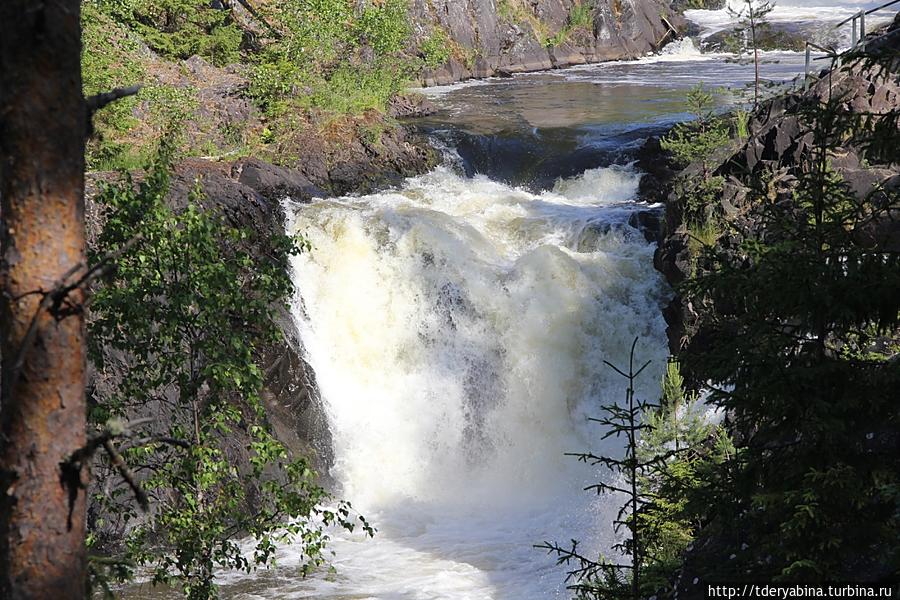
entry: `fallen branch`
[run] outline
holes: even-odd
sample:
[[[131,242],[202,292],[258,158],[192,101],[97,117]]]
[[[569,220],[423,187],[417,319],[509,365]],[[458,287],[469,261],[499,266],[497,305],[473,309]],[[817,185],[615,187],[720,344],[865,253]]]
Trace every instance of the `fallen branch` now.
[[[85,101],[88,109],[89,117],[95,112],[115,101],[129,96],[136,95],[143,87],[139,85],[135,85],[127,87],[116,88],[107,92],[100,93],[86,98]]]
[[[103,446],[110,458],[112,464],[119,472],[122,477],[132,490],[140,506],[145,513],[149,508],[149,503],[148,496],[137,481],[126,463],[113,444],[112,440],[108,439],[103,442]]]

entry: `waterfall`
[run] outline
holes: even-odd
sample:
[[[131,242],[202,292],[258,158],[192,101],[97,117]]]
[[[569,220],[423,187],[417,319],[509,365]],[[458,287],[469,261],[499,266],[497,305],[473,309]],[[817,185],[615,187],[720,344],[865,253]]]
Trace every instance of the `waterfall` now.
[[[465,178],[446,167],[410,180],[400,189],[367,196],[319,200],[309,204],[287,203],[288,230],[306,236],[313,249],[293,259],[293,276],[299,292],[293,309],[309,361],[315,370],[333,439],[337,492],[370,518],[380,530],[373,541],[346,535],[335,540],[337,577],[298,584],[307,598],[356,593],[368,598],[544,598],[563,593],[563,570],[531,546],[544,540],[581,539],[589,551],[609,550],[614,500],[580,491],[599,474],[563,453],[587,450],[604,451],[597,428],[586,421],[601,402],[622,396],[624,384],[602,361],[623,362],[633,338],[639,337],[639,354],[657,367],[642,380],[640,392],[655,397],[666,352],[661,308],[668,292],[652,265],[653,246],[628,224],[640,175],[627,166],[593,169],[539,194],[480,178]]]

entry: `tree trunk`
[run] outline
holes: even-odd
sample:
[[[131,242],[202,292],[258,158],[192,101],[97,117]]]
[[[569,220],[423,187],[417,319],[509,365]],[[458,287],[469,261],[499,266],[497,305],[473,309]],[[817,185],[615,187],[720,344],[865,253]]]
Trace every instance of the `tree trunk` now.
[[[81,471],[62,468],[69,455],[85,445],[85,356],[81,290],[73,290],[60,305],[44,300],[67,274],[71,278],[85,259],[83,212],[84,162],[87,111],[81,88],[80,57],[80,0],[3,0],[0,4],[0,351],[2,355],[2,386],[0,398],[0,599],[77,599],[85,597],[85,495],[81,489]]]

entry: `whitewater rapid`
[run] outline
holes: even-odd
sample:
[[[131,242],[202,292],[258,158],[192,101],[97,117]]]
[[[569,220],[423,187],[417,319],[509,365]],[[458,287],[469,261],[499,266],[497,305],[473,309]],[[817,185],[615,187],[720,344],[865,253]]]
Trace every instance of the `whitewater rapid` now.
[[[764,18],[771,23],[804,27],[810,41],[827,44],[835,43],[839,49],[847,49],[851,42],[851,24],[847,23],[835,29],[838,23],[853,16],[859,12],[876,8],[885,3],[878,0],[769,0],[773,10]],[[684,15],[699,26],[701,39],[723,30],[733,28],[738,22],[738,15],[747,15],[747,0],[726,0],[724,8],[717,10],[685,10]],[[872,13],[867,19],[867,32],[876,26],[892,19],[896,13],[896,8]],[[753,0],[755,7],[763,3],[759,0]]]
[[[640,338],[639,353],[656,367],[641,381],[642,392],[656,396],[666,351],[661,308],[669,293],[652,264],[653,246],[627,222],[633,211],[639,175],[629,167],[611,165],[557,183],[553,190],[535,193],[479,177],[466,178],[446,167],[410,180],[400,189],[377,194],[289,205],[289,230],[306,236],[313,249],[293,260],[293,276],[299,291],[293,310],[310,364],[314,368],[332,436],[335,459],[331,472],[341,497],[348,499],[380,529],[374,540],[339,534],[334,542],[336,577],[287,582],[267,597],[455,599],[533,599],[565,596],[564,571],[531,545],[547,540],[581,539],[589,551],[609,551],[614,501],[582,492],[599,474],[563,454],[590,449],[601,452],[600,433],[586,418],[597,414],[599,403],[621,397],[625,386],[602,361],[623,362],[633,338]],[[279,562],[291,564],[290,548],[285,548]]]
[[[633,213],[649,208],[635,203],[640,173],[622,164],[595,168],[538,192],[483,177],[465,177],[457,166],[473,159],[457,155],[447,165],[380,194],[285,203],[288,231],[306,236],[313,248],[292,260],[292,274],[299,293],[292,307],[306,359],[314,370],[335,456],[329,472],[337,496],[347,499],[379,530],[374,538],[334,531],[332,570],[303,579],[295,571],[302,558],[291,545],[278,548],[278,568],[231,587],[240,599],[521,600],[568,598],[564,570],[533,544],[579,539],[586,554],[608,553],[615,540],[611,525],[619,499],[585,493],[581,489],[605,475],[564,455],[569,452],[615,453],[621,449],[586,419],[599,413],[599,404],[622,397],[624,384],[602,361],[623,364],[635,336],[640,359],[654,361],[638,385],[641,396],[656,398],[667,352],[662,310],[671,293],[653,266],[653,246],[628,222]],[[657,55],[633,62],[611,63],[426,90],[443,108],[444,126],[499,141],[507,130],[544,140],[547,153],[558,152],[550,133],[570,131],[573,155],[595,146],[621,153],[644,138],[646,128],[684,117],[681,97],[696,82],[739,88],[752,79],[752,65],[698,52],[695,41],[682,40]],[[770,53],[762,66],[764,78],[786,82],[803,72],[800,53]],[[452,135],[445,150],[453,156]]]

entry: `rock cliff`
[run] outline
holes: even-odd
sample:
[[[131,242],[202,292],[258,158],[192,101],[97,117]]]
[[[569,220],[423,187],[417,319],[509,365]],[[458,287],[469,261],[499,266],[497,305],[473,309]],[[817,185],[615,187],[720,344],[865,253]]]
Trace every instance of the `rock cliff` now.
[[[595,3],[587,0],[412,0],[411,9],[417,35],[422,39],[435,31],[442,31],[449,39],[452,50],[450,61],[439,68],[427,70],[422,75],[424,85],[440,85],[470,78],[479,78],[613,60],[634,58],[658,49],[685,28],[686,22],[662,0],[599,0]]]
[[[794,91],[764,102],[751,114],[748,139],[720,150],[715,159],[712,175],[724,177],[724,188],[715,205],[706,207],[708,213],[743,219],[752,214],[747,199],[748,186],[763,172],[779,172],[773,191],[789,201],[796,169],[800,168],[803,157],[812,151],[812,134],[802,115],[809,113],[809,107],[825,101],[828,97],[839,98],[848,113],[861,116],[884,114],[900,109],[900,66],[895,62],[890,68],[874,67],[860,61],[847,68],[832,71],[824,69],[807,89]],[[671,185],[678,174],[667,163],[657,140],[652,140],[644,147],[638,166],[648,171],[641,186],[647,200],[666,202],[665,234],[655,254],[655,265],[674,288],[690,276],[695,264],[689,249],[689,232]],[[853,139],[845,139],[830,155],[831,168],[843,179],[858,198],[863,198],[881,187],[891,189],[900,184],[900,171],[895,164],[881,164],[864,146]],[[683,349],[688,339],[702,328],[691,306],[685,304],[677,294],[664,312],[667,323],[670,349],[674,354]],[[891,213],[888,219],[871,223],[866,229],[857,232],[866,242],[893,251],[900,247],[900,214]],[[900,40],[900,17],[886,31],[890,34],[877,43],[896,46]],[[699,176],[699,165],[690,165],[679,175],[683,177]],[[760,228],[750,223],[747,229],[755,231]],[[696,343],[702,343],[701,335]]]

